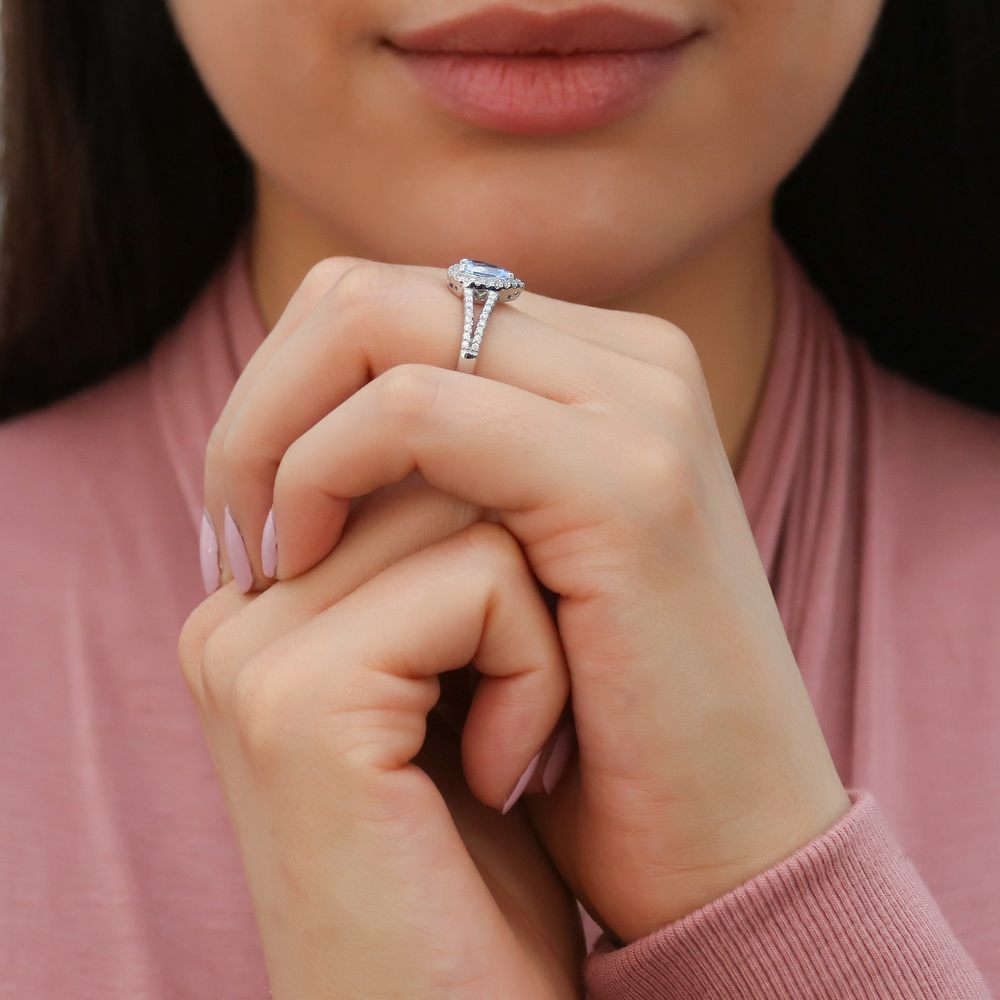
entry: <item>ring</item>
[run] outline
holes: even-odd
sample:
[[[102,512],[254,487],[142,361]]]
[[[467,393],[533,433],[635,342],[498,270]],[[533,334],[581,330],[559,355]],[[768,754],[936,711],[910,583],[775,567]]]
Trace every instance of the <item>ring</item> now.
[[[498,302],[507,302],[517,298],[524,287],[524,282],[516,277],[511,271],[489,263],[464,257],[447,269],[448,286],[453,293],[464,298],[464,326],[457,367],[459,371],[472,372],[478,356],[486,325],[494,306]],[[473,331],[473,316],[474,302],[484,302],[478,321]]]

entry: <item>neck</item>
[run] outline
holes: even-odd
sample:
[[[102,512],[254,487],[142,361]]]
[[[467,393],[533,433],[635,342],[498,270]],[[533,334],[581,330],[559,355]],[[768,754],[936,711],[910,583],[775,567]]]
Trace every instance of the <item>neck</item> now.
[[[771,203],[767,201],[669,266],[669,270],[624,297],[596,304],[611,308],[660,316],[681,328],[691,338],[700,357],[722,441],[734,471],[739,470],[765,378],[777,311],[777,292],[771,248]],[[251,233],[251,274],[258,306],[266,328],[270,330],[309,268],[321,258],[342,254],[370,257],[369,253],[318,220],[314,214],[261,179]]]

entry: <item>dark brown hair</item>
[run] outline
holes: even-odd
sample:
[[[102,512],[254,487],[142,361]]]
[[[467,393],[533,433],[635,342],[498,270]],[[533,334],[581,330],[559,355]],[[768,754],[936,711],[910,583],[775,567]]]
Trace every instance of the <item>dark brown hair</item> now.
[[[0,179],[4,213],[0,243],[0,418],[37,407],[95,381],[143,355],[180,316],[213,267],[224,256],[253,202],[250,165],[206,94],[178,38],[163,0],[3,0],[3,146]]]
[[[36,408],[100,379],[143,355],[180,316],[229,249],[253,207],[250,164],[203,88],[160,0],[3,0],[2,229],[0,236],[0,419]],[[878,359],[950,395],[1000,411],[1000,182],[1000,7],[995,0],[887,0],[869,49],[837,112],[778,193],[775,222],[847,328],[863,337]]]

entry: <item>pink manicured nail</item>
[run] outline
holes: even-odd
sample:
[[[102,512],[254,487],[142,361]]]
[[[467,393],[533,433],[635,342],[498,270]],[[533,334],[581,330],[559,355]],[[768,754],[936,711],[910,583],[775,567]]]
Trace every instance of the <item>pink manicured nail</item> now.
[[[541,750],[531,760],[515,786],[504,802],[501,809],[501,814],[506,814],[518,800],[537,769],[541,756]]]
[[[572,754],[575,736],[575,731],[571,719],[566,719],[560,725],[554,737],[552,748],[549,754],[542,772],[542,781],[545,792],[550,794],[556,786],[565,771]]]
[[[200,563],[206,595],[213,593],[218,588],[221,572],[221,567],[219,559],[219,548],[217,536],[207,511],[203,507],[203,516],[200,533]]]
[[[234,578],[240,590],[245,593],[250,590],[253,584],[253,574],[245,546],[228,505],[226,505],[224,531],[227,556]]]
[[[278,554],[272,507],[269,511],[262,533],[261,554],[262,569],[265,576],[275,577],[276,573]]]

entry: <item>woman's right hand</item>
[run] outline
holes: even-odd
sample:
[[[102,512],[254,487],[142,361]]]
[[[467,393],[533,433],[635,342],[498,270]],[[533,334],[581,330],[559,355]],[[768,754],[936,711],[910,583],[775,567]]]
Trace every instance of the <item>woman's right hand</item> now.
[[[554,624],[516,541],[500,525],[474,524],[371,573],[371,555],[349,537],[378,537],[377,521],[414,528],[434,504],[429,491],[410,485],[410,493],[373,495],[365,526],[345,535],[345,547],[295,579],[279,582],[263,593],[241,594],[235,586],[223,586],[191,613],[181,634],[179,653],[241,850],[274,998],[514,997],[562,1000],[579,997],[583,946],[576,905],[521,812],[502,816],[498,809],[527,762],[523,755],[552,728],[568,694],[568,675]],[[442,671],[455,671],[474,657],[482,675],[461,740],[441,723],[426,726]],[[352,566],[364,574],[364,582],[349,578]]]

